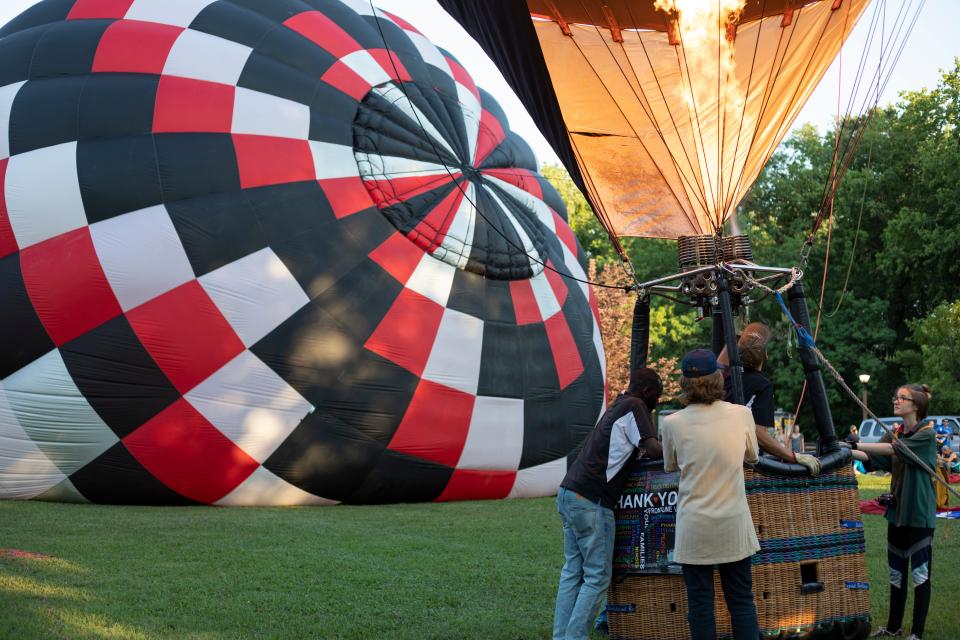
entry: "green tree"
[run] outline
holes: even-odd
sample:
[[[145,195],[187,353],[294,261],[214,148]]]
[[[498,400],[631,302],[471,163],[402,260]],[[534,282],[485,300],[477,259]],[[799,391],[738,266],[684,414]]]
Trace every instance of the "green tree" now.
[[[960,410],[960,300],[950,303],[944,303],[937,307],[924,319],[909,322],[912,342],[917,346],[900,350],[896,355],[896,359],[903,368],[907,380],[925,382],[932,387],[932,412],[954,413]]]

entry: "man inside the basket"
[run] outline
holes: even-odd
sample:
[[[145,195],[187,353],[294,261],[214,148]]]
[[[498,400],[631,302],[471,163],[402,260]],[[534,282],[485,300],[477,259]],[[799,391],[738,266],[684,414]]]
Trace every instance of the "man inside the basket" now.
[[[790,450],[771,436],[768,429],[774,427],[774,401],[773,386],[770,380],[761,373],[767,359],[767,348],[771,335],[769,328],[763,323],[756,322],[746,325],[738,340],[738,350],[741,363],[744,369],[742,379],[745,405],[751,409],[755,425],[755,431],[759,446],[764,451],[786,462],[798,463],[807,468],[812,476],[818,475],[820,471],[820,461],[815,456]],[[731,376],[728,369],[729,359],[725,346],[718,357],[718,361],[724,373],[725,401],[735,402]]]
[[[751,558],[760,548],[746,498],[743,464],[758,462],[758,447],[753,417],[749,408],[724,401],[723,377],[714,354],[710,350],[698,349],[687,353],[681,361],[680,400],[685,408],[664,418],[661,424],[664,470],[680,472],[674,553],[674,560],[681,564],[687,593],[690,636],[693,640],[713,640],[716,636],[714,605],[714,569],[718,569],[735,640],[756,640],[760,634],[752,590]]]
[[[585,441],[579,454],[561,483],[557,497],[557,506],[563,523],[564,545],[564,565],[561,571],[554,618],[553,640],[587,639],[591,624],[610,582],[615,532],[614,507],[622,492],[628,473],[628,460],[638,457],[660,459],[662,452],[650,415],[656,407],[663,388],[659,377],[653,369],[643,368],[636,371],[627,390],[614,400]]]

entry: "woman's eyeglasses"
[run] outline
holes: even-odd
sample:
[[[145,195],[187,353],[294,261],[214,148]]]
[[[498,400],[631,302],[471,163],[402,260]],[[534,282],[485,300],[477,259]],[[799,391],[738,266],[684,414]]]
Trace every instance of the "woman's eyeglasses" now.
[[[891,398],[892,402],[898,402],[896,401],[905,402],[911,402],[913,401],[912,397],[896,395]]]

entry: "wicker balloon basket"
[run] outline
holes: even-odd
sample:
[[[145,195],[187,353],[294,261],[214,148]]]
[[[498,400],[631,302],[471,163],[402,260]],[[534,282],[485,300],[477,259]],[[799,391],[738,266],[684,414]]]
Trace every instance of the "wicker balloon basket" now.
[[[836,638],[845,640],[866,637],[870,629],[869,596],[864,551],[863,527],[858,505],[857,483],[850,466],[815,478],[782,478],[747,470],[746,475],[747,498],[761,546],[753,565],[753,587],[762,639]],[[648,523],[647,530],[639,534],[636,513],[618,509],[618,541],[619,565],[615,554],[615,575],[608,594],[610,636],[620,640],[684,640],[689,637],[686,598],[682,575],[639,573],[624,566],[625,547],[645,536],[647,545],[654,536],[662,549],[667,538],[672,549],[672,537],[665,535],[667,524],[661,523],[656,530],[649,526],[650,516],[642,516]],[[731,637],[732,631],[718,578],[715,578],[717,632],[722,637]],[[644,471],[631,477],[626,494],[643,492],[651,484]],[[637,549],[634,558],[643,553]]]

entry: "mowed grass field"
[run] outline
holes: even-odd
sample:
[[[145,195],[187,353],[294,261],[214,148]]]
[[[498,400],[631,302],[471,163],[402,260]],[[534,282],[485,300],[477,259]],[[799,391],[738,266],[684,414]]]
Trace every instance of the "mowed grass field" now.
[[[263,638],[549,638],[557,578],[562,561],[561,529],[552,498],[514,501],[356,507],[286,508],[173,508],[121,507],[0,501],[0,639],[207,639],[225,640]],[[925,639],[950,640],[960,637],[960,611],[955,605],[960,588],[960,522],[939,521],[934,551],[933,602]],[[887,604],[884,519],[865,516],[874,620],[885,621]],[[868,478],[860,489],[865,499],[882,491],[885,479]]]

